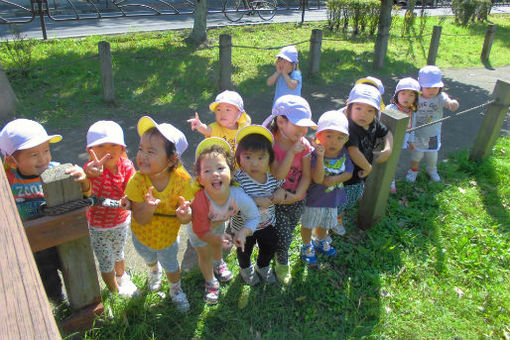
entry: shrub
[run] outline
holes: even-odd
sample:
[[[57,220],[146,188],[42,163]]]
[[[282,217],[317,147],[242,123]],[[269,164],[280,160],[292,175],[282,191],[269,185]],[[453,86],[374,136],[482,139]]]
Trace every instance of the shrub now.
[[[4,43],[3,46],[5,53],[9,58],[8,62],[14,65],[18,69],[20,73],[24,76],[28,75],[32,60],[32,51],[36,43],[35,39],[27,39],[26,35],[22,34],[20,28],[17,26],[11,25],[10,28],[11,40],[7,39]]]
[[[328,0],[327,4],[328,12],[328,28],[335,31],[341,29],[345,31],[350,25],[354,35],[363,32],[368,28],[369,34],[373,35],[375,33],[379,20],[380,11],[381,5],[379,0]]]
[[[454,0],[453,2],[452,9],[455,16],[455,21],[462,26],[466,26],[469,22],[469,21],[474,22],[475,20],[482,21],[480,22],[486,21],[492,7],[492,3],[491,0]]]

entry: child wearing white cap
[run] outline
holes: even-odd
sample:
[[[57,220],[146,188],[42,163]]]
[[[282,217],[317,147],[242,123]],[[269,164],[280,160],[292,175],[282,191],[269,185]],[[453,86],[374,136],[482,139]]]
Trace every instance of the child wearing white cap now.
[[[196,130],[204,135],[204,138],[215,137],[221,138],[227,141],[232,149],[234,149],[235,137],[238,131],[244,127],[251,124],[251,119],[244,109],[244,105],[242,97],[235,91],[226,90],[218,94],[214,102],[209,105],[210,110],[214,112],[216,121],[208,125],[202,123],[197,113],[195,111],[195,117],[186,121],[191,125],[191,130]]]
[[[458,109],[459,105],[458,101],[449,97],[443,90],[444,84],[442,80],[441,70],[437,66],[429,65],[420,69],[418,79],[421,89],[421,94],[419,98],[418,110],[415,115],[416,126],[420,126],[437,120],[443,118],[443,107],[447,107],[450,110],[454,111]],[[440,183],[441,179],[437,171],[437,166],[438,152],[441,146],[441,131],[442,123],[437,123],[432,125],[421,128],[415,131],[415,148],[411,154],[411,163],[406,178],[410,183],[416,180],[419,170],[419,164],[424,155],[426,160],[426,171],[432,181]]]
[[[418,107],[418,100],[420,93],[420,86],[417,80],[411,77],[407,77],[400,80],[397,85],[395,91],[391,104],[387,106],[385,112],[400,112],[409,116],[409,120],[407,130],[411,129],[415,127],[415,113]],[[405,134],[402,149],[414,150],[414,132]],[[391,184],[390,192],[395,194],[396,190],[395,180],[393,180]]]
[[[359,84],[354,86],[349,95],[345,112],[349,121],[349,141],[346,143],[349,155],[354,165],[353,177],[345,183],[345,188],[347,200],[338,207],[338,229],[333,228],[333,231],[341,235],[345,233],[343,226],[343,216],[346,209],[353,207],[361,197],[364,189],[363,182],[372,170],[372,162],[382,163],[386,161],[391,154],[393,145],[393,135],[382,122],[378,119],[379,112],[381,108],[381,96],[379,90],[372,86],[365,84]],[[374,151],[378,137],[384,139],[384,148],[380,151]]]
[[[262,123],[274,134],[274,143],[273,148],[275,155],[275,160],[271,167],[271,173],[278,179],[286,179],[282,187],[286,190],[284,201],[276,205],[276,228],[278,239],[276,255],[276,275],[280,282],[286,285],[290,284],[291,280],[289,261],[289,248],[292,240],[293,232],[299,221],[304,207],[304,201],[311,178],[311,154],[313,148],[305,137],[309,127],[316,128],[317,126],[312,120],[312,114],[309,104],[304,98],[293,95],[285,95],[278,98],[272,110],[272,114]]]
[[[134,164],[127,158],[123,131],[120,125],[115,122],[102,120],[91,125],[86,135],[87,143],[86,148],[90,155],[90,159],[84,166],[85,172],[91,188],[91,194],[99,198],[107,198],[120,201],[124,196],[124,191],[129,180],[135,172]],[[86,213],[92,247],[97,258],[102,278],[110,292],[117,293],[126,297],[130,297],[138,293],[137,288],[132,282],[130,277],[125,271],[124,248],[128,231],[131,221],[131,212],[123,208],[113,208],[96,205],[87,208]]]
[[[337,207],[346,200],[343,183],[352,177],[353,165],[344,146],[349,137],[347,117],[337,111],[327,111],[319,118],[314,145],[315,149],[312,154],[311,162],[312,170],[312,182],[307,192],[306,201],[301,221],[301,233],[303,244],[301,251],[301,259],[309,265],[314,266],[318,264],[316,252],[332,257],[337,256],[337,250],[328,243],[328,231],[337,225]],[[312,241],[312,233],[313,229],[317,238]]]
[[[275,64],[276,70],[267,80],[267,85],[272,86],[276,84],[274,99],[273,104],[275,103],[277,99],[283,95],[289,94],[301,96],[302,82],[302,75],[298,68],[298,52],[295,46],[287,46],[282,48],[276,57],[277,59]]]
[[[140,140],[136,161],[139,169],[128,182],[125,192],[131,203],[132,211],[132,220],[131,224],[133,244],[138,253],[144,260],[149,268],[149,289],[155,291],[161,288],[162,267],[165,271],[170,285],[170,296],[179,311],[185,312],[189,311],[189,303],[186,296],[181,287],[181,274],[177,257],[179,246],[179,231],[181,224],[187,224],[191,219],[191,212],[188,201],[193,198],[193,191],[191,181],[191,177],[181,164],[179,158],[189,145],[183,133],[172,125],[166,123],[158,124],[151,117],[145,116],[138,121],[137,128]]]
[[[48,135],[43,126],[35,121],[27,119],[16,119],[6,124],[0,132],[0,150],[4,158],[4,167],[19,214],[22,220],[27,220],[40,216],[39,207],[44,201],[44,195],[40,176],[45,170],[59,164],[51,161],[50,144],[62,141],[62,135]],[[47,294],[50,299],[61,302],[63,298],[62,291],[62,284],[57,270],[60,262],[56,248],[52,247],[33,254]],[[68,170],[82,185],[82,192],[88,192],[89,188],[88,183],[84,181],[85,177],[83,170],[78,165]]]

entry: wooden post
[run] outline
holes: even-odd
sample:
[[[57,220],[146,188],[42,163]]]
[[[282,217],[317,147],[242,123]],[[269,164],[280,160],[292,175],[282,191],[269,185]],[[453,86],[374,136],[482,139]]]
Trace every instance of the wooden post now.
[[[427,61],[427,65],[435,65],[439,46],[442,27],[440,26],[434,26],[432,35],[430,43],[429,51]]]
[[[359,228],[366,230],[376,224],[383,215],[386,208],[391,183],[394,178],[403,143],[404,136],[408,126],[409,116],[397,111],[391,111],[381,115],[381,120],[393,134],[394,141],[392,154],[387,162],[381,164],[373,162],[373,169],[366,181],[364,193],[359,206],[357,222]]]
[[[309,76],[315,76],[319,74],[320,60],[321,53],[322,35],[322,30],[318,29],[314,29],[312,32],[310,42],[309,70]]]
[[[105,41],[98,42],[99,58],[102,81],[104,100],[107,103],[114,103],[115,101],[114,81],[113,76],[112,56],[111,53],[110,44]]]
[[[486,34],[481,54],[481,59],[482,63],[488,63],[491,49],[495,34],[496,29],[496,25],[492,24],[488,25]]]
[[[498,137],[510,105],[510,83],[501,80],[497,80],[493,93],[494,103],[488,105],[486,112],[484,116],[477,136],[471,151],[469,159],[472,160],[480,160],[489,156],[491,152],[495,142]]]
[[[97,276],[90,240],[88,232],[86,235],[66,242],[58,245],[57,248],[62,265],[62,270],[67,294],[71,307],[75,313],[68,319],[64,323],[64,330],[68,331],[90,327],[96,314],[102,312],[103,308],[101,301],[100,289]],[[45,200],[48,207],[52,207],[82,198],[81,186],[65,173],[65,170],[72,166],[71,164],[65,164],[55,167],[49,168],[41,175],[41,179],[45,196]]]
[[[2,94],[0,97],[0,125],[2,126],[13,118],[16,111],[17,99],[14,92],[4,71],[0,63],[0,93]]]
[[[232,43],[231,36],[226,34],[220,35],[219,44],[219,87],[221,91],[228,90],[232,90],[232,80],[231,82],[232,66],[231,57]]]
[[[61,339],[60,334],[44,289],[16,206],[4,170],[2,162],[0,162],[0,207],[0,245],[2,252],[0,259],[0,306],[0,321],[1,337],[7,339]]]

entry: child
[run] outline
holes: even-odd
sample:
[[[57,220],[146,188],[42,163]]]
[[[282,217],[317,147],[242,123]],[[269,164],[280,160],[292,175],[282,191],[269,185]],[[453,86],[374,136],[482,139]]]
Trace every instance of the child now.
[[[267,85],[272,86],[276,83],[273,105],[280,96],[290,94],[298,96],[301,96],[302,80],[302,75],[298,68],[298,52],[295,46],[286,46],[280,50],[279,54],[276,56],[277,60],[275,65],[276,69],[275,73],[267,79]]]
[[[418,109],[415,115],[416,119],[416,127],[443,118],[443,106],[453,111],[457,110],[459,106],[458,101],[450,98],[443,90],[443,85],[441,71],[437,66],[428,65],[420,69],[419,74],[418,81],[421,87],[421,94]],[[438,152],[441,146],[441,129],[442,123],[438,123],[416,130],[415,133],[415,149],[412,151],[410,168],[405,178],[410,182],[415,182],[419,169],[419,164],[424,155],[426,159],[426,171],[432,181],[440,183],[441,179],[437,171],[437,166]]]
[[[274,283],[275,279],[270,263],[276,250],[275,211],[275,203],[283,199],[284,191],[281,187],[283,180],[278,180],[269,173],[269,166],[274,161],[273,142],[273,137],[270,131],[260,125],[251,125],[240,130],[236,138],[236,148],[235,159],[240,169],[235,172],[234,177],[236,181],[241,187],[257,204],[261,218],[260,222],[254,234],[246,238],[244,250],[237,248],[237,256],[240,268],[241,277],[250,286],[256,285],[259,281],[258,273],[264,282]],[[233,216],[230,227],[232,231],[239,231],[244,225],[243,217],[239,214]],[[259,249],[256,266],[252,267],[250,257],[256,243]]]
[[[395,111],[403,113],[409,116],[408,130],[415,127],[415,118],[414,116],[418,106],[418,98],[420,94],[420,86],[417,80],[408,77],[402,79],[398,82],[392,102],[386,109],[386,112]],[[414,132],[405,134],[402,148],[405,149],[414,150]],[[390,191],[394,194],[396,191],[395,180],[392,180]]]
[[[328,231],[337,225],[337,208],[345,199],[345,194],[342,183],[352,178],[353,165],[344,146],[349,137],[347,117],[337,111],[328,111],[319,118],[314,151],[311,158],[313,182],[308,189],[305,206],[301,221],[301,233],[303,244],[301,251],[301,259],[306,263],[313,266],[317,264],[316,251],[330,257],[337,256],[337,250],[328,243]],[[317,239],[312,241],[312,230],[314,230]]]
[[[217,304],[219,297],[219,284],[218,280],[223,282],[230,281],[233,277],[222,258],[222,249],[225,241],[232,239],[225,232],[225,222],[239,212],[244,220],[244,225],[235,235],[233,243],[244,251],[246,237],[255,231],[260,221],[260,216],[254,202],[241,188],[231,186],[232,182],[233,162],[231,151],[227,142],[222,139],[212,137],[204,140],[196,147],[195,168],[196,179],[201,188],[196,194],[191,206],[192,210],[192,227],[188,225],[188,233],[191,244],[198,253],[199,266],[205,280],[205,292],[204,301],[209,304]]]
[[[313,149],[305,137],[309,127],[315,128],[317,126],[311,119],[312,115],[309,104],[304,98],[293,95],[284,95],[278,99],[273,107],[272,115],[267,118],[263,125],[268,127],[274,135],[275,142],[273,148],[275,155],[275,160],[271,167],[271,173],[278,179],[286,179],[282,187],[286,190],[283,201],[276,205],[276,229],[278,240],[276,255],[276,274],[279,281],[285,285],[289,285],[291,281],[288,251],[292,240],[292,234],[300,219],[304,206],[304,199],[311,180],[311,153]]]
[[[186,121],[191,124],[191,129],[196,130],[204,135],[205,138],[214,137],[218,137],[227,141],[232,149],[234,148],[236,133],[242,128],[251,124],[251,120],[244,109],[243,99],[241,97],[237,92],[226,90],[218,95],[213,103],[209,105],[210,110],[214,112],[216,117],[216,121],[208,125],[201,122],[197,112],[195,113],[195,117]]]
[[[134,247],[147,264],[149,268],[149,288],[153,291],[159,290],[161,286],[162,266],[170,284],[170,297],[180,311],[185,312],[189,310],[189,305],[186,295],[181,288],[181,275],[177,258],[179,243],[178,233],[181,225],[189,222],[189,218],[180,211],[184,199],[190,200],[192,196],[191,176],[185,170],[180,163],[179,158],[188,146],[185,136],[182,132],[170,124],[158,124],[149,117],[145,116],[138,121],[137,128],[140,140],[136,161],[139,169],[130,180],[126,188],[125,193],[131,202],[133,218],[131,227]]]
[[[385,110],[385,106],[382,97],[385,93],[385,89],[383,84],[381,80],[375,77],[371,76],[367,76],[359,79],[355,82],[355,85],[360,84],[365,84],[373,86],[378,89],[379,92],[381,96],[381,101],[380,108],[381,108],[380,112],[384,112]]]
[[[354,169],[352,178],[345,183],[346,202],[341,204],[338,208],[338,227],[331,229],[336,233],[340,235],[345,235],[345,230],[343,223],[343,217],[345,209],[353,207],[357,201],[361,198],[364,188],[363,180],[370,174],[372,167],[372,162],[376,155],[375,162],[380,163],[384,162],[388,159],[392,152],[393,140],[392,134],[382,122],[377,118],[380,110],[381,96],[379,90],[367,84],[359,84],[354,86],[349,95],[347,107],[345,111],[349,122],[349,139],[346,144],[349,156],[354,164]],[[382,151],[374,151],[378,138],[384,138],[384,146]]]
[[[59,164],[51,161],[50,143],[56,143],[62,140],[62,135],[49,135],[41,124],[32,120],[24,119],[16,119],[6,124],[0,132],[0,150],[4,157],[4,167],[19,214],[23,221],[40,216],[39,207],[44,201],[44,195],[40,175],[48,168]],[[33,254],[46,292],[48,297],[56,302],[63,302],[62,284],[58,271],[60,262],[56,248],[52,247]],[[89,188],[85,181],[85,175],[81,167],[75,166],[67,170],[81,182],[83,192],[88,192]]]
[[[134,164],[125,156],[126,147],[122,127],[113,121],[99,121],[91,125],[87,133],[87,150],[91,156],[91,160],[84,165],[84,169],[91,186],[91,193],[97,197],[118,200],[123,199],[124,191],[129,180],[135,172]],[[125,271],[124,248],[131,219],[131,211],[120,208],[109,208],[101,206],[93,206],[88,208],[86,213],[92,246],[98,262],[102,277],[110,292],[117,292],[123,296],[130,297],[138,293],[137,289]]]

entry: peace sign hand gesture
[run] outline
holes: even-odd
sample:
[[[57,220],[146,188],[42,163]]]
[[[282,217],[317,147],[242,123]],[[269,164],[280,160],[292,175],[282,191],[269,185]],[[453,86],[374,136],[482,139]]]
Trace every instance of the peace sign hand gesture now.
[[[91,178],[100,176],[103,172],[103,165],[106,161],[112,157],[109,153],[105,155],[99,160],[93,149],[90,149],[89,152],[92,158],[92,160],[88,165],[85,171],[87,177]]]

